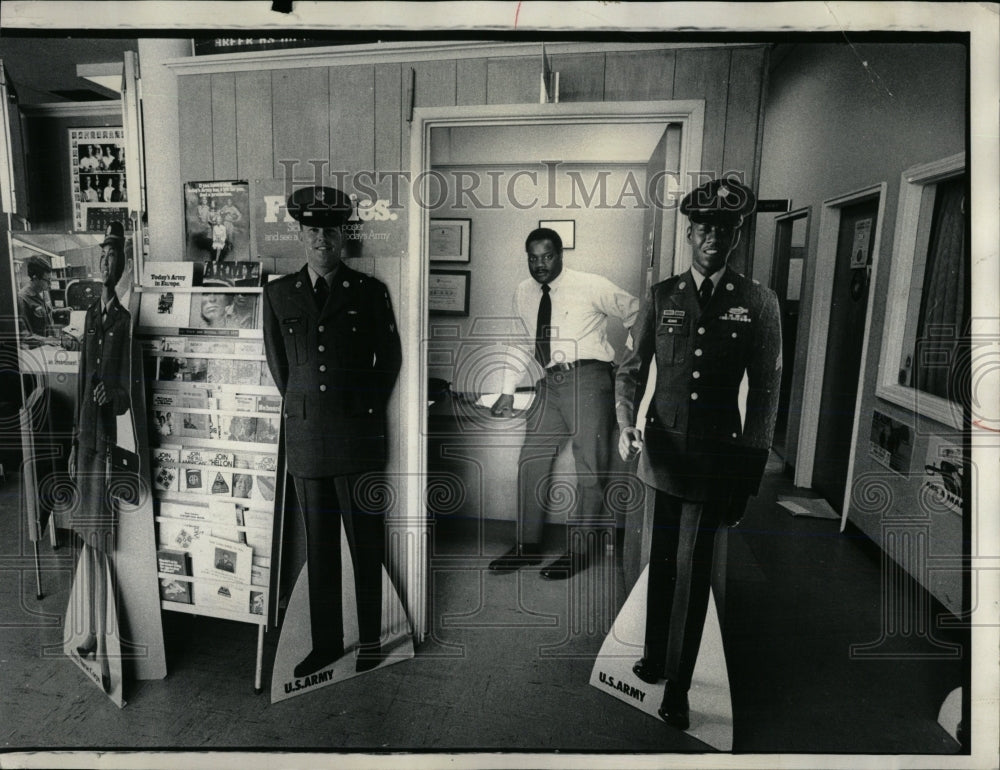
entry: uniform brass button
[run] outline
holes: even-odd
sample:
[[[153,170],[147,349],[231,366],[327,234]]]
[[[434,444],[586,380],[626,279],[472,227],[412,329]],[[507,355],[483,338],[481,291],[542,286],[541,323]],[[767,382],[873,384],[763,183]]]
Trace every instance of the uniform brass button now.
[[[697,332],[699,335],[703,335],[704,334],[706,330],[705,327],[699,327],[697,331]]]
[[[733,291],[734,289],[734,285],[731,283],[727,283],[726,285],[726,289],[729,291]]]
[[[700,372],[698,371],[693,371],[692,376],[695,380],[696,379],[700,378]]]
[[[738,434],[735,432],[732,433],[732,438],[738,438]]]
[[[356,327],[352,327],[352,332],[356,332],[357,331]]]
[[[99,364],[101,363],[101,360],[99,356],[96,360],[96,363]]]
[[[733,332],[731,336],[735,339],[736,337],[737,339],[737,333],[735,332]]]
[[[319,387],[319,389],[321,392],[325,392],[327,390],[327,386],[325,384],[321,384]]]
[[[701,349],[697,349],[694,351],[694,355],[697,356],[702,356],[702,351]]]
[[[668,327],[668,332],[669,334],[673,334],[674,331],[672,327]]]
[[[302,284],[302,282],[301,281],[297,281],[295,285],[296,288],[301,288]]]
[[[321,372],[325,372],[327,368],[325,364],[321,364],[319,367],[319,371]]]
[[[692,401],[693,400],[697,400],[698,398],[698,393],[696,392],[692,392],[690,397]]]
[[[342,285],[343,285],[344,288],[349,288],[350,286],[350,282],[345,280]]]
[[[369,414],[373,414],[373,411],[375,411],[371,408],[369,408],[368,411]]]
[[[289,328],[288,330],[289,334],[294,334],[294,329],[290,327]]]
[[[317,329],[319,333],[320,332],[324,332],[325,330],[325,326],[323,325],[319,325]]]
[[[682,281],[681,281],[678,286],[679,289],[684,289],[686,285],[686,282]]]
[[[320,352],[324,352],[325,350],[325,346],[321,344],[321,345],[318,346],[318,351]]]

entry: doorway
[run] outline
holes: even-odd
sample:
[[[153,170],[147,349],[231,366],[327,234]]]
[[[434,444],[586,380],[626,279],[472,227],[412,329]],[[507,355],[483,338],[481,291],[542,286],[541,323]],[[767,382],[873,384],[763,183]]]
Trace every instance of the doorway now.
[[[789,213],[776,218],[770,288],[775,291],[779,302],[782,339],[782,353],[783,367],[778,411],[772,446],[772,450],[781,457],[787,468],[795,463],[787,442],[788,413],[793,376],[799,317],[801,288],[807,256],[809,218],[811,209],[807,207]]]
[[[441,167],[440,136],[450,132],[451,151],[459,151],[462,132],[474,128],[505,134],[507,146],[516,148],[526,129],[580,134],[585,139],[588,133],[609,126],[622,130],[645,127],[655,132],[651,145],[656,144],[668,125],[676,125],[684,140],[678,142],[676,167],[682,179],[700,166],[704,103],[699,101],[538,105],[496,105],[484,107],[416,108],[411,133],[411,170],[415,200],[435,200],[435,166]],[[429,239],[433,211],[424,210],[410,218],[410,253],[420,257],[404,264],[404,283],[411,288],[406,310],[410,338],[403,345],[422,350],[417,370],[402,380],[404,408],[413,423],[428,427],[428,378],[442,362],[458,363],[456,355],[443,354],[430,345],[439,329],[432,329],[425,307],[433,268],[436,281],[442,267],[470,275],[447,279],[458,286],[466,281],[476,284],[476,266],[496,260],[508,265],[511,273],[521,273],[524,236],[542,220],[577,220],[571,203],[562,211],[537,208],[518,227],[518,233],[506,232],[501,243],[491,242],[490,252],[474,251],[468,264],[430,264]],[[630,283],[640,282],[634,293],[642,295],[645,281],[673,273],[683,234],[670,232],[669,242],[657,243],[658,264],[652,266],[643,247],[633,256],[617,255],[613,249],[586,255],[590,258],[619,259],[628,266]],[[423,512],[426,528],[428,509],[428,452],[409,452],[407,473],[416,482],[407,490],[411,509]],[[495,334],[495,316],[486,319],[463,317],[448,320],[446,332]],[[426,633],[429,619],[425,600],[423,616],[413,618],[419,633]],[[511,290],[501,299],[502,289],[495,292],[504,309],[502,315],[509,318]],[[484,500],[497,497],[485,480],[479,486]],[[582,241],[577,241],[573,251],[582,257],[585,252]],[[515,474],[517,448],[511,445],[506,455],[513,456]],[[497,468],[495,463],[477,463],[480,469]],[[515,491],[513,487],[503,490],[507,499]],[[658,276],[646,271],[650,267],[658,268]],[[427,585],[427,580],[416,580],[413,585]],[[457,218],[452,211],[442,216]],[[642,166],[655,158],[644,158]],[[640,214],[639,227],[645,236]],[[426,575],[426,559],[421,566]]]

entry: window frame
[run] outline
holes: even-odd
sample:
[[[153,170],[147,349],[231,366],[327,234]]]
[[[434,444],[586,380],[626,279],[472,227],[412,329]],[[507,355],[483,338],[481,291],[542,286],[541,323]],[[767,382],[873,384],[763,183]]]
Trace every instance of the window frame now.
[[[904,171],[901,176],[899,204],[896,220],[888,293],[887,312],[883,333],[875,395],[879,398],[902,407],[916,414],[960,430],[962,426],[962,404],[898,383],[899,370],[905,353],[903,349],[907,323],[913,302],[920,300],[911,293],[914,279],[913,267],[916,261],[918,247],[927,248],[926,238],[929,229],[921,219],[925,188],[967,172],[965,152],[961,152],[932,162],[916,165]],[[900,297],[906,297],[906,302],[894,300]]]

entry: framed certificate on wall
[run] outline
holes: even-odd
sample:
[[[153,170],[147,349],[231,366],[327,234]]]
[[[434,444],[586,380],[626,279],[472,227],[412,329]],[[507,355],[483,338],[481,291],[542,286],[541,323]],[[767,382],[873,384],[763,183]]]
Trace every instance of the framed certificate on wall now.
[[[470,275],[469,271],[447,270],[439,270],[431,269],[429,275],[429,289],[428,302],[429,312],[434,315],[443,315],[467,317],[469,313],[470,287]]]
[[[471,219],[433,218],[430,220],[428,252],[430,260],[435,261],[465,263],[470,262],[470,249]]]

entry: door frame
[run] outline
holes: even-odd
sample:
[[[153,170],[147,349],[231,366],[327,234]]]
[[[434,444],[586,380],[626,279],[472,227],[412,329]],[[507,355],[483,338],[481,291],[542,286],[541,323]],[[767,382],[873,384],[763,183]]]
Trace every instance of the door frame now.
[[[860,422],[860,414],[871,334],[872,303],[871,292],[876,283],[883,231],[887,185],[884,181],[822,201],[821,208],[811,303],[806,366],[794,481],[797,487],[811,488],[817,449],[818,429],[825,369],[826,348],[828,342],[837,248],[842,208],[877,195],[879,199],[869,280],[869,298],[866,309],[859,376],[841,521],[841,532],[846,525]]]
[[[784,269],[779,269],[779,229],[787,223],[792,228],[794,221],[800,219],[806,219],[805,245],[806,250],[802,273],[800,277],[799,302],[801,308],[805,282],[805,275],[809,259],[810,232],[813,226],[812,219],[813,214],[811,205],[806,205],[776,216],[773,221],[773,227],[774,231],[771,261],[768,286],[778,295],[778,290],[775,285],[776,276],[783,276],[785,298],[779,297],[781,303],[787,302],[788,278],[787,264]],[[786,415],[785,434],[785,453],[782,459],[786,466],[791,465],[787,452],[788,446],[788,424]],[[791,362],[783,361],[783,366],[790,365],[792,370],[789,376],[789,384],[794,382],[795,357],[793,353]],[[796,325],[796,341],[801,330],[803,319],[803,314],[799,313]],[[791,393],[787,393],[786,409],[791,405]]]
[[[403,350],[420,351],[418,356],[405,356],[399,380],[403,425],[411,426],[404,451],[403,466],[406,481],[402,509],[407,512],[408,538],[413,545],[407,565],[407,608],[417,639],[422,639],[429,629],[429,593],[427,589],[429,555],[426,499],[427,363],[423,342],[428,339],[429,325],[426,300],[429,277],[429,264],[427,246],[428,214],[416,204],[416,200],[429,200],[430,142],[432,128],[484,126],[517,126],[601,123],[677,123],[681,125],[680,177],[683,185],[690,173],[701,169],[705,100],[664,100],[637,102],[593,102],[542,104],[477,105],[452,107],[414,107],[410,131],[410,161],[412,214],[409,218],[408,259],[403,261],[401,278],[404,289],[401,305]],[[683,231],[677,227],[673,264],[660,266],[661,275],[675,267],[679,255],[683,254]]]

